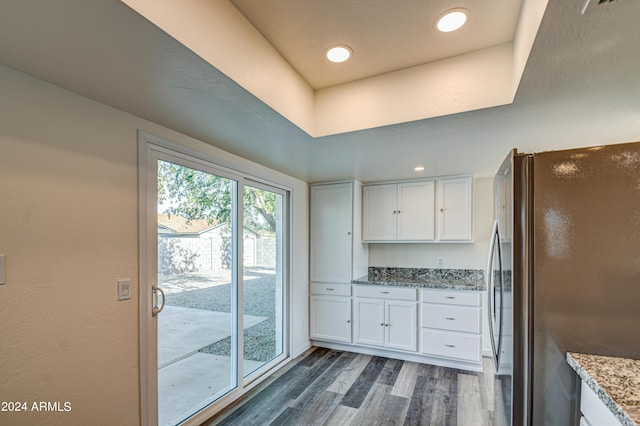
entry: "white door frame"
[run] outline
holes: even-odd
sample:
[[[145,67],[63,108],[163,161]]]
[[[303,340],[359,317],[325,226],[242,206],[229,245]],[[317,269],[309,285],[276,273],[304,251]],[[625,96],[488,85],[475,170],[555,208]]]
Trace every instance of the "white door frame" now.
[[[291,244],[290,224],[291,210],[290,194],[291,188],[256,177],[235,169],[233,165],[220,165],[223,161],[139,130],[138,135],[138,184],[139,218],[139,346],[141,425],[158,425],[157,396],[157,350],[149,350],[152,346],[157,348],[157,317],[152,316],[151,288],[157,284],[157,224],[155,220],[149,220],[157,213],[157,159],[181,159],[179,162],[238,182],[237,187],[237,210],[234,223],[237,228],[242,222],[242,197],[245,181],[251,186],[275,189],[285,195],[285,234],[283,244],[283,275],[284,285],[283,320],[284,324],[283,355],[278,357],[245,378],[243,372],[242,363],[237,363],[238,356],[232,362],[237,372],[235,388],[210,406],[183,422],[184,425],[199,424],[267,378],[269,371],[274,371],[290,360],[290,356],[292,334],[289,325],[289,316],[292,311],[290,292],[291,263],[288,255]],[[234,229],[233,235],[237,261],[234,271],[238,285],[233,303],[237,312],[242,313],[243,290],[242,281],[242,238],[238,238],[238,231]],[[241,351],[243,334],[243,316],[237,314],[233,325],[238,337],[237,351]]]

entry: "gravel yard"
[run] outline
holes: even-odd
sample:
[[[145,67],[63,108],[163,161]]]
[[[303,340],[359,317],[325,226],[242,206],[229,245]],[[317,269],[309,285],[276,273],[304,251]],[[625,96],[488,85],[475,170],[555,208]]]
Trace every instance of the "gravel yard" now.
[[[245,270],[244,287],[244,314],[268,318],[244,331],[244,358],[250,360],[264,362],[271,360],[278,355],[280,348],[276,348],[275,314],[276,300],[276,291],[275,274],[273,270],[252,268]],[[204,274],[181,274],[164,277],[161,284],[163,288],[167,287],[166,301],[167,305],[223,312],[231,312],[231,287],[229,275],[220,274],[216,276],[208,276]],[[226,356],[231,356],[231,338],[229,337],[202,348],[198,352],[202,352]]]

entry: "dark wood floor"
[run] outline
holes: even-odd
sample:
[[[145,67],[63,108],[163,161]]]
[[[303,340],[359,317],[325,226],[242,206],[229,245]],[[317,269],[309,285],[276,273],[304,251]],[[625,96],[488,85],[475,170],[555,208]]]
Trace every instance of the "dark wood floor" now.
[[[471,426],[491,424],[493,408],[491,381],[485,379],[484,374],[374,356],[317,348],[295,360],[286,371],[249,395],[237,405],[223,412],[206,424],[235,426],[244,425],[425,425]]]

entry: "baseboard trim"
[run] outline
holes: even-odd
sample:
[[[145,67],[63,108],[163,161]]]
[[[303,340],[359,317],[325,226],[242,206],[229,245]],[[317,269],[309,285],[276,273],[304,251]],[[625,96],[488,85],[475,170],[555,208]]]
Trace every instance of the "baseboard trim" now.
[[[447,367],[470,371],[481,372],[483,371],[481,362],[477,363],[446,359],[415,353],[407,353],[396,351],[387,350],[382,348],[374,348],[349,344],[345,344],[330,342],[315,340],[310,341],[313,346],[364,354],[368,355],[381,356],[389,358]]]

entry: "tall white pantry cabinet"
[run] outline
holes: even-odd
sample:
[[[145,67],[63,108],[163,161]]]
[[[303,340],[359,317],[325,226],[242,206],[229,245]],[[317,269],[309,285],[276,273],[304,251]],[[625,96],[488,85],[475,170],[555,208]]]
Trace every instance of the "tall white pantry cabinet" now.
[[[362,243],[361,227],[362,197],[362,185],[356,181],[311,185],[310,190],[310,276],[311,286],[310,309],[310,337],[319,339],[350,343],[352,339],[351,308],[351,280],[367,275],[368,259],[368,245]]]

